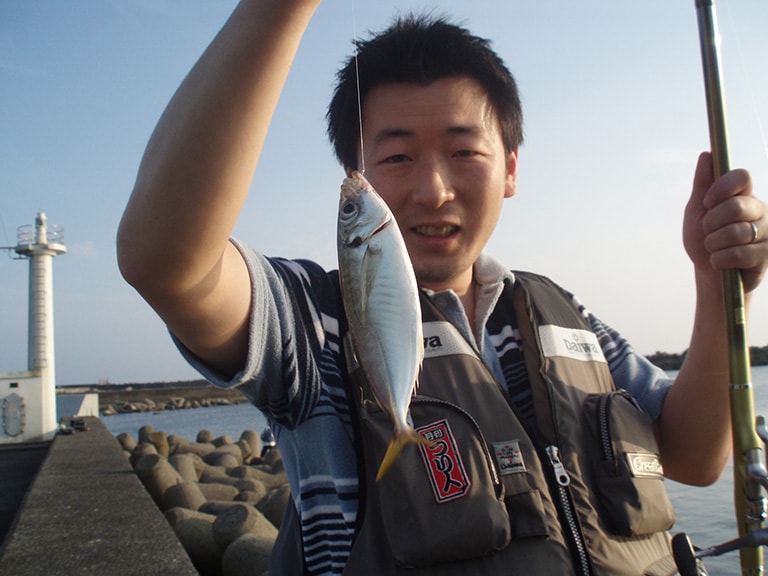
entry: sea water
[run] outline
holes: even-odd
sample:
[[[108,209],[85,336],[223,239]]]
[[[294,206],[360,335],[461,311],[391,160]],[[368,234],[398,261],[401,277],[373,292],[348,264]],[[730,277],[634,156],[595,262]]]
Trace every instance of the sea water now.
[[[733,470],[731,461],[719,481],[709,487],[693,487],[667,481],[667,487],[676,510],[677,521],[671,533],[686,532],[695,546],[704,548],[719,544],[738,536],[734,506],[733,481]],[[752,368],[752,381],[754,386],[755,414],[768,417],[768,366],[757,366]],[[719,557],[705,558],[705,565],[712,576],[737,576],[741,575],[738,552],[734,551]],[[768,548],[765,555],[768,560]]]
[[[103,422],[114,435],[126,432],[136,437],[139,427],[149,423],[155,429],[178,435],[190,440],[195,440],[199,431],[203,429],[209,430],[216,436],[229,435],[236,441],[243,430],[250,429],[260,432],[267,425],[263,415],[250,404],[245,403],[237,405],[147,413],[122,414],[103,417]],[[667,487],[676,510],[677,521],[671,533],[686,532],[696,547],[707,547],[721,543],[737,536],[737,532],[733,501],[733,484],[732,469],[730,464],[721,479],[713,485],[705,488],[686,486],[667,480]],[[768,416],[768,366],[757,366],[752,369],[756,414]],[[706,560],[706,566],[712,576],[738,576],[740,572],[737,551],[723,556]]]

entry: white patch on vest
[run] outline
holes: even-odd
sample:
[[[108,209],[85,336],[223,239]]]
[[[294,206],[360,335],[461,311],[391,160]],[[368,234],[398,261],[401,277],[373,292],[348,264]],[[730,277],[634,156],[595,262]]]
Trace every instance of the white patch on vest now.
[[[581,361],[595,361],[605,363],[606,361],[596,335],[588,330],[582,330],[552,325],[539,326],[539,337],[541,342],[542,354],[546,357],[565,357]]]
[[[659,456],[654,454],[646,453],[627,453],[626,458],[632,474],[635,477],[659,478],[663,478],[663,468]]]
[[[518,439],[505,442],[497,442],[493,443],[494,454],[500,470],[501,475],[506,475],[516,473],[525,472],[526,468],[520,448]]]
[[[432,358],[449,355],[457,354],[476,355],[471,346],[449,322],[443,321],[423,322],[424,354],[424,358]]]

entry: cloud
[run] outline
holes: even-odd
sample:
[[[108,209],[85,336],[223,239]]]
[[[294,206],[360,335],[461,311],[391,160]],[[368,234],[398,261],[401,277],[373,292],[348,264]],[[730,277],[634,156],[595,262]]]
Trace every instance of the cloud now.
[[[68,253],[83,256],[94,256],[98,254],[98,251],[95,243],[90,240],[74,244],[68,244],[67,249]]]

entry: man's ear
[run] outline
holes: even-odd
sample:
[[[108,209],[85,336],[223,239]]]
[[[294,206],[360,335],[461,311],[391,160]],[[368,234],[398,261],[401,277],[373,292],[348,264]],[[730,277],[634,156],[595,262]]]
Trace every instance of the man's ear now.
[[[518,150],[516,147],[509,155],[507,161],[507,170],[505,192],[505,198],[511,198],[516,194],[517,188],[516,184],[518,157]]]

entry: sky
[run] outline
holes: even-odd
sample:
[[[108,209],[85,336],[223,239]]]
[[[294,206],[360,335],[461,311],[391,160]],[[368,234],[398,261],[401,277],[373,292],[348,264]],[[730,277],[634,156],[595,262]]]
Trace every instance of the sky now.
[[[577,294],[592,312],[623,334],[640,353],[683,352],[688,346],[695,300],[692,269],[681,243],[682,215],[699,151],[710,149],[694,1],[649,0],[645,2],[474,0],[409,1],[327,0],[318,9],[303,40],[274,119],[247,202],[233,234],[268,255],[310,258],[335,269],[336,208],[342,173],[325,138],[324,115],[337,68],[351,50],[353,38],[384,27],[395,14],[415,10],[446,14],[490,40],[518,80],[524,106],[525,142],[519,153],[518,195],[508,200],[487,250],[511,268],[542,272]],[[18,226],[32,225],[39,210],[64,230],[67,253],[53,260],[56,369],[57,385],[187,380],[199,377],[178,355],[162,322],[119,274],[115,254],[115,234],[149,136],[174,91],[236,5],[233,0],[0,0],[0,247],[16,246]],[[763,0],[720,0],[718,6],[732,166],[749,168],[758,194],[768,200],[768,34],[768,3]],[[0,251],[0,372],[23,371],[27,366],[28,263],[5,250]],[[749,330],[750,345],[768,346],[768,282],[754,293]]]

